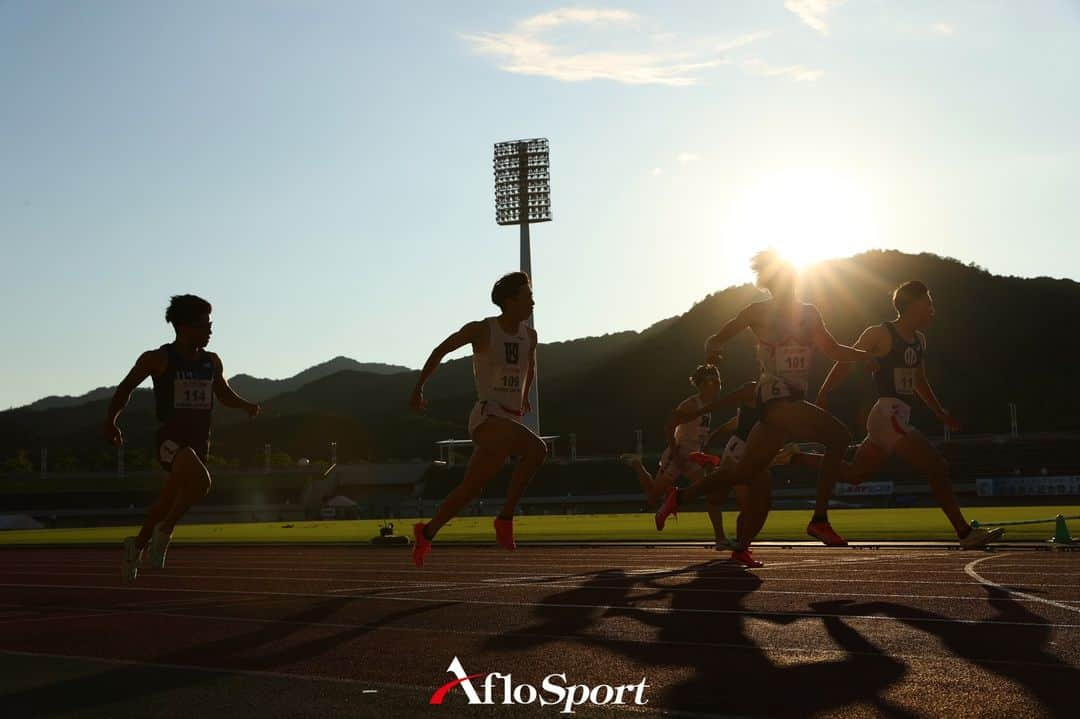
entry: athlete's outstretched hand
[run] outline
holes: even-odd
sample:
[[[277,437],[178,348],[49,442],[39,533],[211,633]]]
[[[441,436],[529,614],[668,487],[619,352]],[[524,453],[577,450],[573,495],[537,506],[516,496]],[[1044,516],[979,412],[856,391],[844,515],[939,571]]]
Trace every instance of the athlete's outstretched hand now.
[[[420,386],[416,386],[410,395],[409,400],[409,404],[412,409],[416,411],[421,411],[427,408],[427,402],[423,396],[423,391]]]
[[[123,438],[121,430],[116,426],[115,421],[106,421],[104,425],[104,435],[106,442],[114,446],[119,447],[123,446]]]
[[[959,432],[962,428],[962,424],[950,414],[947,411],[942,418],[943,425],[953,432]]]

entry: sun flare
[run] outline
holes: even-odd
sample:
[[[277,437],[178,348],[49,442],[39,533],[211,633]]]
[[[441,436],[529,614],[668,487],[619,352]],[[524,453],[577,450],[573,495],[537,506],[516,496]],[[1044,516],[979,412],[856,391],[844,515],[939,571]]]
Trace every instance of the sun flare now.
[[[799,267],[825,259],[848,255],[879,246],[879,234],[874,214],[873,199],[866,184],[853,177],[826,170],[806,169],[771,173],[751,180],[742,191],[734,196],[728,212],[726,237],[751,252],[771,246]]]

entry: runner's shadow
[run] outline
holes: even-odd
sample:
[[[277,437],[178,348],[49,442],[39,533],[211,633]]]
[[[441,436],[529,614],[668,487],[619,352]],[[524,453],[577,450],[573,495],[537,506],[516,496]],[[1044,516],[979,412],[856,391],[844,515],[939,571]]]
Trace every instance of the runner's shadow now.
[[[595,649],[597,666],[611,666],[602,655],[621,655],[649,678],[652,705],[655,709],[757,716],[801,716],[854,704],[873,706],[880,715],[907,718],[911,714],[882,698],[885,691],[905,675],[905,665],[880,651],[853,629],[838,619],[823,619],[806,612],[753,613],[745,603],[762,584],[761,577],[723,561],[710,561],[673,572],[629,576],[618,570],[596,573],[580,587],[551,595],[537,611],[538,624],[488,641],[489,649],[516,649],[524,642],[573,641]],[[836,646],[822,647],[813,639],[796,650],[762,647],[748,629],[749,618],[775,626],[791,625],[790,633],[802,622],[820,622]],[[576,682],[611,683],[625,678],[606,676],[575,677]],[[822,651],[830,658],[821,662]]]
[[[1042,704],[1048,717],[1076,717],[1075,694],[1080,681],[1080,671],[1048,649],[1055,629],[1050,621],[1034,612],[1007,592],[997,588],[983,586],[990,600],[989,606],[998,611],[995,616],[974,622],[959,623],[944,615],[889,602],[872,602],[846,605],[847,610],[859,614],[876,614],[890,617],[920,631],[931,634],[953,653],[988,673],[1007,679],[1023,687]]]
[[[324,621],[354,600],[347,597],[334,597],[282,618],[269,619],[252,631],[184,648],[147,659],[144,664],[117,666],[101,673],[58,682],[30,690],[0,696],[0,705],[6,715],[38,717],[69,713],[74,715],[118,701],[149,700],[157,694],[217,680],[222,673],[199,668],[205,666],[223,670],[268,671],[287,668],[298,662],[319,656],[344,643],[406,618],[456,604],[451,602],[412,607],[386,615],[375,621],[337,631],[333,626],[311,628],[310,624]],[[293,635],[306,629],[313,629],[319,637],[294,641]],[[170,622],[170,617],[158,617],[159,622]],[[221,619],[207,619],[207,624],[221,622]],[[279,648],[268,649],[278,643],[286,643]]]

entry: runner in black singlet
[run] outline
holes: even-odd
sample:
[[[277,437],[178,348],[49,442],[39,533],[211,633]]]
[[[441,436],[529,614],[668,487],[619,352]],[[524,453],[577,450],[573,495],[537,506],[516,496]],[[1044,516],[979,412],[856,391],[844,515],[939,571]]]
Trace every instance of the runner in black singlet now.
[[[215,398],[225,406],[242,409],[254,418],[260,412],[259,405],[241,399],[225,380],[219,356],[205,350],[211,336],[210,303],[194,295],[172,296],[165,320],[173,325],[176,337],[173,342],[143,353],[118,387],[109,406],[103,428],[106,441],[117,446],[123,445],[123,436],[116,422],[135,389],[148,377],[152,378],[158,428],[156,436],[157,460],[169,474],[158,499],[149,511],[139,535],[125,538],[122,577],[125,582],[135,581],[145,548],[149,543],[151,567],[163,568],[173,528],[190,507],[210,490],[211,478],[205,464],[209,447],[212,412]]]

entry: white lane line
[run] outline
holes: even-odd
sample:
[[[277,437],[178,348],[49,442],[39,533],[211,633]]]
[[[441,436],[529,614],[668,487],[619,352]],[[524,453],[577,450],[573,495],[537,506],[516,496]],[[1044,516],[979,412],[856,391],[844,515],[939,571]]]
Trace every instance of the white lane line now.
[[[991,555],[970,562],[964,568],[964,572],[981,584],[1030,600],[1076,613],[1080,613],[1080,607],[1076,607],[1057,601],[1020,591],[989,580],[980,575],[975,568],[980,564],[998,556],[1009,556],[1007,555]]]
[[[475,637],[507,637],[507,630],[484,630],[451,628],[444,626],[410,626],[375,623],[331,621],[302,621],[296,620],[153,610],[130,612],[130,614],[175,619],[188,619],[247,624],[272,624],[340,630],[370,629],[377,631],[424,635],[441,634]],[[663,639],[646,635],[642,637],[617,632],[583,632],[572,637],[588,642],[616,643],[655,646],[661,645],[696,648],[727,649],[784,653],[882,657],[881,651],[863,651],[778,645],[748,644],[744,642],[722,642]],[[994,664],[1054,668],[1060,669],[1061,665],[1042,662],[987,658],[964,658],[963,660]],[[890,653],[889,656],[901,660],[936,661],[958,661],[957,657],[951,654],[902,654]],[[531,625],[518,635],[525,640],[538,639],[565,641],[568,635],[532,631]],[[0,654],[8,650],[0,649]]]
[[[242,595],[283,597],[334,598],[347,597],[361,601],[393,601],[444,605],[448,602],[458,605],[497,606],[501,607],[588,610],[621,610],[652,614],[733,615],[746,616],[778,616],[802,618],[836,618],[873,621],[901,621],[911,623],[933,623],[975,625],[990,627],[1019,627],[1080,629],[1080,624],[1056,624],[1037,622],[1009,622],[980,619],[905,617],[788,611],[748,610],[621,605],[463,599],[450,599],[411,597],[392,595],[350,595],[319,593],[299,593],[247,590],[206,590],[190,588],[169,588],[12,583],[0,583],[0,587],[15,587],[85,591],[89,589],[125,592],[150,592]]]

